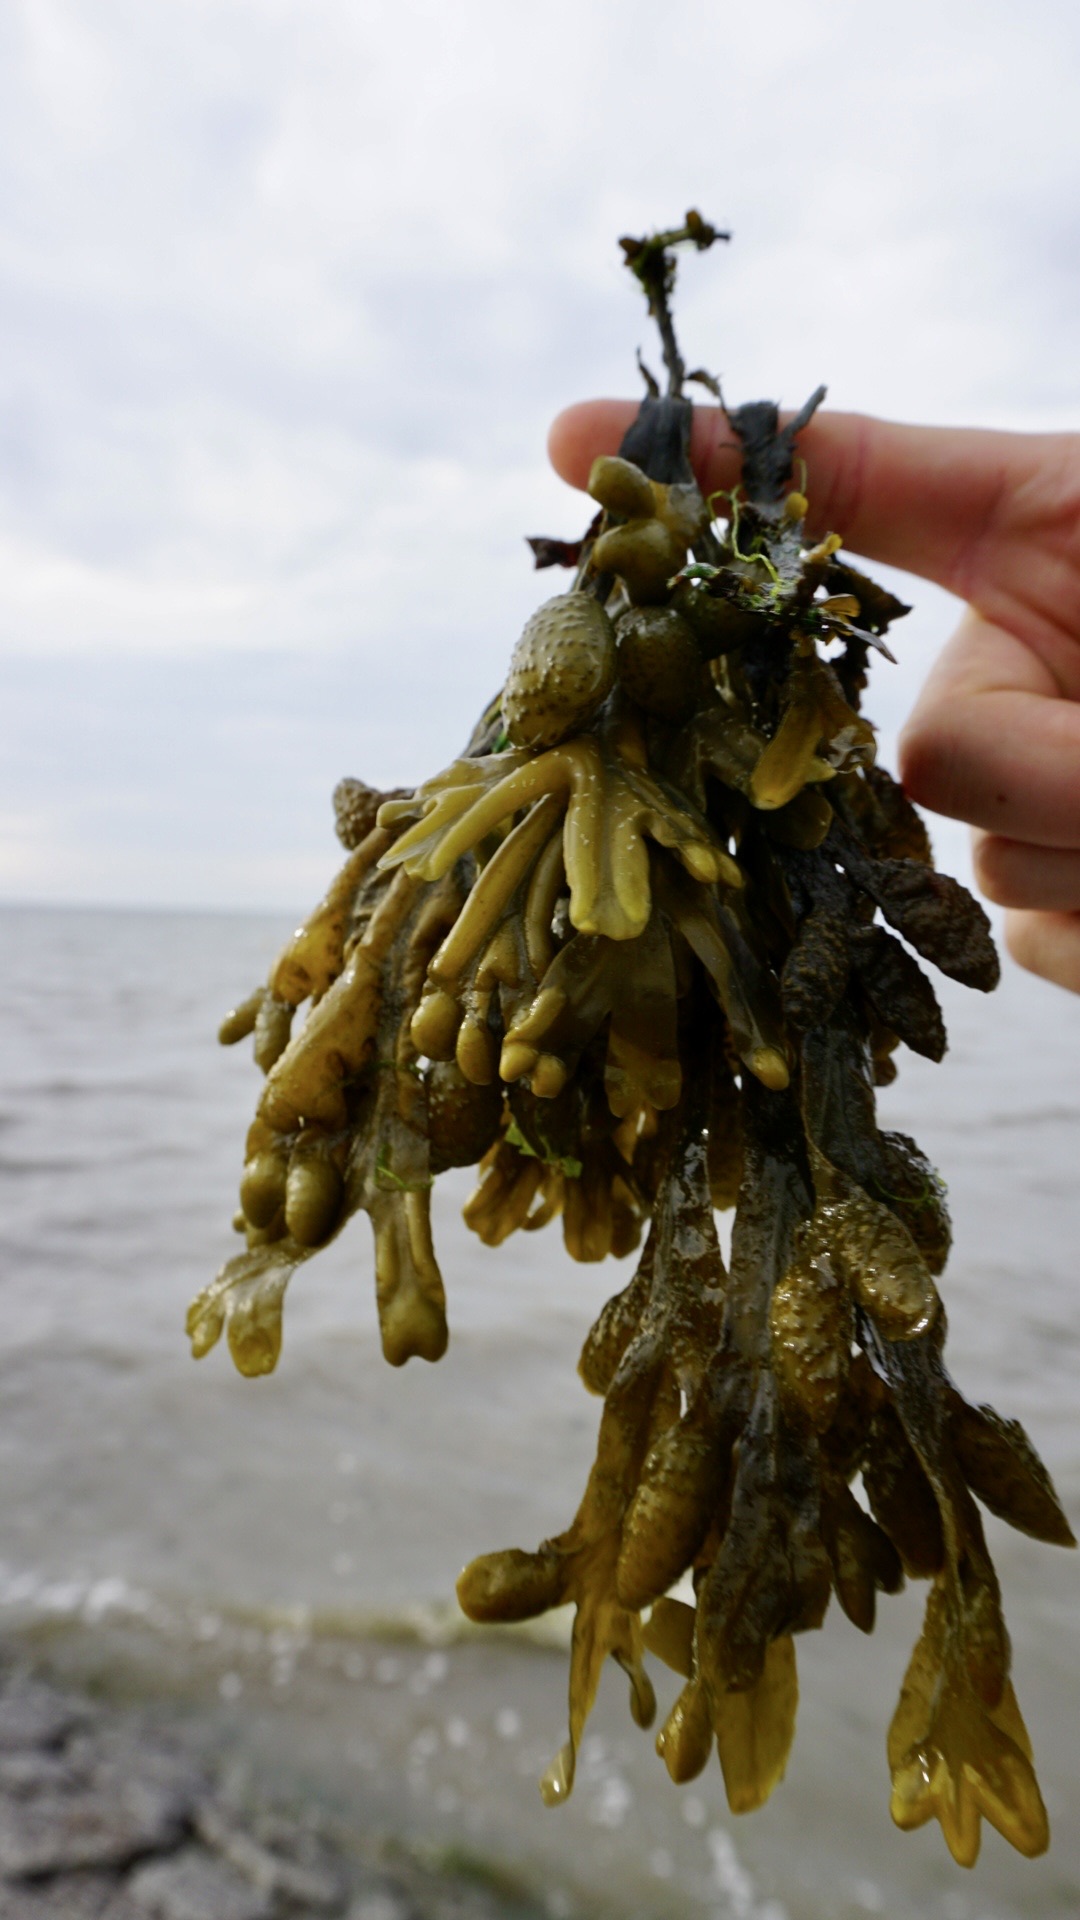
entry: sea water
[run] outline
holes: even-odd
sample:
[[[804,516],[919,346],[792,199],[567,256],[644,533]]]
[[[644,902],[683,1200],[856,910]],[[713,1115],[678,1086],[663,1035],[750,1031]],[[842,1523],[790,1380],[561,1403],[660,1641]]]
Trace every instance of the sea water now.
[[[213,1040],[218,1018],[257,982],[290,927],[287,917],[5,909],[0,914],[0,1626],[104,1684],[109,1674],[220,1716],[264,1763],[292,1769],[338,1813],[486,1859],[541,1893],[551,1913],[811,1920],[876,1913],[975,1920],[1074,1915],[1080,1905],[1080,1560],[988,1524],[1014,1644],[1015,1675],[1054,1829],[1048,1857],[1024,1863],[989,1830],[974,1874],[953,1867],[935,1826],[904,1837],[890,1825],[883,1736],[920,1618],[921,1588],[881,1603],[875,1635],[865,1639],[834,1609],[823,1631],[800,1640],[801,1720],[787,1779],[763,1812],[738,1820],[727,1814],[718,1767],[678,1790],[628,1715],[622,1675],[606,1676],[569,1807],[543,1810],[534,1781],[565,1735],[565,1654],[551,1645],[464,1634],[452,1597],[458,1567],[491,1546],[533,1545],[571,1519],[593,1455],[598,1409],[573,1372],[582,1337],[600,1305],[628,1276],[616,1263],[579,1267],[564,1256],[557,1226],[488,1251],[464,1230],[458,1213],[473,1176],[450,1173],[435,1189],[436,1236],[453,1329],[446,1359],[393,1371],[381,1359],[373,1309],[371,1236],[362,1217],[292,1281],[282,1362],[271,1379],[240,1380],[223,1347],[195,1366],[181,1331],[186,1303],[230,1252],[242,1142],[259,1081],[246,1045],[224,1054]],[[900,1081],[880,1097],[884,1123],[914,1134],[947,1182],[957,1241],[945,1278],[950,1366],[966,1394],[1025,1422],[1076,1525],[1080,1518],[1080,1181],[1080,1003],[1009,967],[991,998],[942,985],[951,1048],[942,1068],[902,1053]],[[657,1672],[662,1714],[679,1683]]]

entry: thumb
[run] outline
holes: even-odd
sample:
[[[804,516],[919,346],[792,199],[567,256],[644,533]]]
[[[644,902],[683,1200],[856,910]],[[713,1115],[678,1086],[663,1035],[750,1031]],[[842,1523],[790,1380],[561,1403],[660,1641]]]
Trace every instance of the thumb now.
[[[861,414],[829,412],[817,414],[799,438],[799,454],[806,461],[811,533],[836,529],[852,551],[928,578],[967,599],[981,540],[1002,498],[1025,483],[1038,468],[1048,436],[897,424]],[[573,486],[585,488],[592,462],[598,455],[615,453],[638,408],[632,401],[600,400],[577,403],[560,414],[551,427],[547,449],[556,471]],[[722,408],[694,406],[690,457],[705,495],[735,486],[741,470],[741,451]]]

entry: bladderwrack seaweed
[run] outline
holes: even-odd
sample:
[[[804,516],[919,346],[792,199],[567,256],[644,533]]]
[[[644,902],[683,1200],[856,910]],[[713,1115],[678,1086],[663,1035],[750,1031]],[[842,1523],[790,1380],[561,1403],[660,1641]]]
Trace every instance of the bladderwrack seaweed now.
[[[927,964],[982,992],[995,986],[999,967],[984,912],[957,881],[934,870],[925,824],[876,756],[876,734],[860,708],[871,660],[906,607],[844,558],[839,535],[806,536],[813,481],[799,448],[824,389],[785,423],[771,400],[726,411],[743,463],[739,485],[706,501],[689,462],[692,378],[720,398],[719,382],[685,370],[670,313],[678,244],[704,250],[723,237],[693,211],[672,231],[622,243],[660,332],[667,391],[653,381],[618,453],[595,461],[588,483],[596,513],[580,540],[532,540],[538,565],[572,568],[572,583],[533,614],[464,752],[430,780],[385,794],[349,779],[333,795],[345,861],[322,901],[220,1031],[226,1045],[250,1036],[265,1079],[245,1150],[237,1224],[247,1244],[192,1305],[188,1331],[198,1356],[225,1334],[238,1369],[257,1376],[277,1364],[288,1278],[359,1211],[372,1221],[377,1312],[387,1360],[439,1359],[448,1341],[445,1295],[431,1232],[431,1186],[448,1167],[479,1166],[465,1221],[489,1247],[558,1219],[575,1260],[640,1253],[635,1274],[599,1313],[578,1361],[583,1385],[602,1400],[596,1458],[574,1521],[557,1537],[474,1559],[458,1583],[462,1609],[480,1623],[519,1621],[572,1603],[568,1740],[541,1782],[549,1805],[570,1795],[581,1736],[608,1656],[629,1674],[633,1717],[648,1726],[656,1706],[643,1658],[652,1652],[685,1683],[665,1713],[656,1745],[673,1781],[695,1778],[717,1754],[731,1810],[759,1807],[784,1776],[798,1701],[794,1638],[819,1626],[832,1596],[862,1632],[906,1577],[931,1582],[926,1620],[888,1737],[893,1817],[905,1829],[936,1817],[957,1860],[973,1863],[984,1817],[1025,1854],[1046,1846],[1046,1819],[1011,1681],[1011,1650],[977,1503],[1043,1542],[1074,1544],[1048,1475],[1020,1425],[965,1401],[944,1368],[945,1314],[937,1288],[952,1238],[943,1179],[909,1137],[878,1127],[874,1089],[895,1077],[903,1047],[940,1061],[947,1036]],[[735,1210],[729,1263],[720,1256],[716,1209]]]

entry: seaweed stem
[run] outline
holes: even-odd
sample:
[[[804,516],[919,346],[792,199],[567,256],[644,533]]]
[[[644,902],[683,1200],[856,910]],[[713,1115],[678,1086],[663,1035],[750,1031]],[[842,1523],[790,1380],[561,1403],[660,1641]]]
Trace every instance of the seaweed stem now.
[[[679,350],[670,305],[676,274],[676,262],[673,250],[677,245],[691,242],[702,252],[718,241],[729,241],[730,233],[711,226],[695,209],[689,209],[683,226],[638,239],[624,236],[620,241],[626,263],[645,291],[650,315],[656,322],[661,339],[664,363],[668,374],[668,397],[680,398],[687,375],[684,361]],[[701,380],[700,372],[689,377]],[[639,352],[638,363],[645,373]]]

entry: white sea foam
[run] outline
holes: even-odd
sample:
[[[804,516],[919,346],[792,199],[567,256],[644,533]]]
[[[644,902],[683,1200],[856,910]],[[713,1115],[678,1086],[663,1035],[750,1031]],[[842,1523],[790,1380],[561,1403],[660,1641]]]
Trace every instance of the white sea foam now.
[[[625,1279],[615,1266],[577,1268],[563,1256],[556,1228],[489,1252],[465,1233],[457,1213],[471,1176],[452,1175],[437,1189],[437,1233],[450,1304],[452,1347],[439,1367],[385,1368],[375,1332],[370,1235],[362,1218],[292,1283],[282,1361],[272,1380],[240,1381],[222,1349],[193,1366],[181,1333],[185,1304],[228,1251],[242,1140],[259,1080],[244,1048],[222,1053],[213,1042],[217,1018],[261,976],[290,919],[0,910],[0,1468],[0,1625],[55,1623],[152,1632],[241,1678],[245,1701],[265,1681],[283,1704],[296,1699],[311,1645],[336,1636],[345,1650],[333,1671],[344,1703],[381,1697],[417,1731],[438,1699],[438,1725],[467,1724],[469,1742],[439,1752],[498,1781],[514,1806],[558,1742],[565,1678],[552,1666],[549,1708],[538,1726],[502,1676],[483,1717],[454,1686],[474,1635],[452,1600],[455,1572],[472,1554],[506,1544],[530,1546],[569,1522],[593,1455],[598,1409],[573,1374],[581,1339],[600,1302]],[[1080,1243],[1080,1003],[1009,970],[993,998],[943,989],[952,1050],[941,1068],[904,1056],[899,1082],[882,1097],[884,1122],[914,1134],[947,1180],[957,1242],[942,1288],[950,1316],[949,1362],[961,1388],[1027,1424],[1075,1517],[1080,1509],[1076,1248]],[[859,1912],[873,1886],[891,1914],[945,1912],[924,1880],[906,1906],[898,1892],[920,1849],[888,1828],[881,1739],[918,1623],[918,1595],[882,1602],[872,1643],[839,1620],[800,1644],[801,1724],[789,1778],[770,1810],[738,1828],[738,1874],[714,1835],[721,1803],[715,1772],[680,1796],[633,1728],[560,1829],[610,1863],[635,1846],[652,1909],[712,1913],[720,1897],[765,1920],[754,1848],[786,1846],[809,1865],[785,1905],[802,1920],[831,1885],[822,1835],[845,1808],[845,1883]],[[1057,1832],[1047,1868],[993,1858],[1025,1914],[1055,1913],[1053,1888],[1080,1874],[1080,1833],[1064,1817],[1080,1716],[1080,1578],[1069,1559],[991,1527],[1016,1651],[1017,1679]],[[537,1644],[566,1646],[567,1611],[527,1629]],[[601,1699],[623,1725],[625,1681],[612,1673]],[[354,1734],[357,1768],[378,1769],[370,1741]],[[432,1791],[461,1794],[430,1759]],[[400,1662],[393,1682],[379,1682],[379,1660]],[[449,1658],[450,1677],[423,1664]]]

